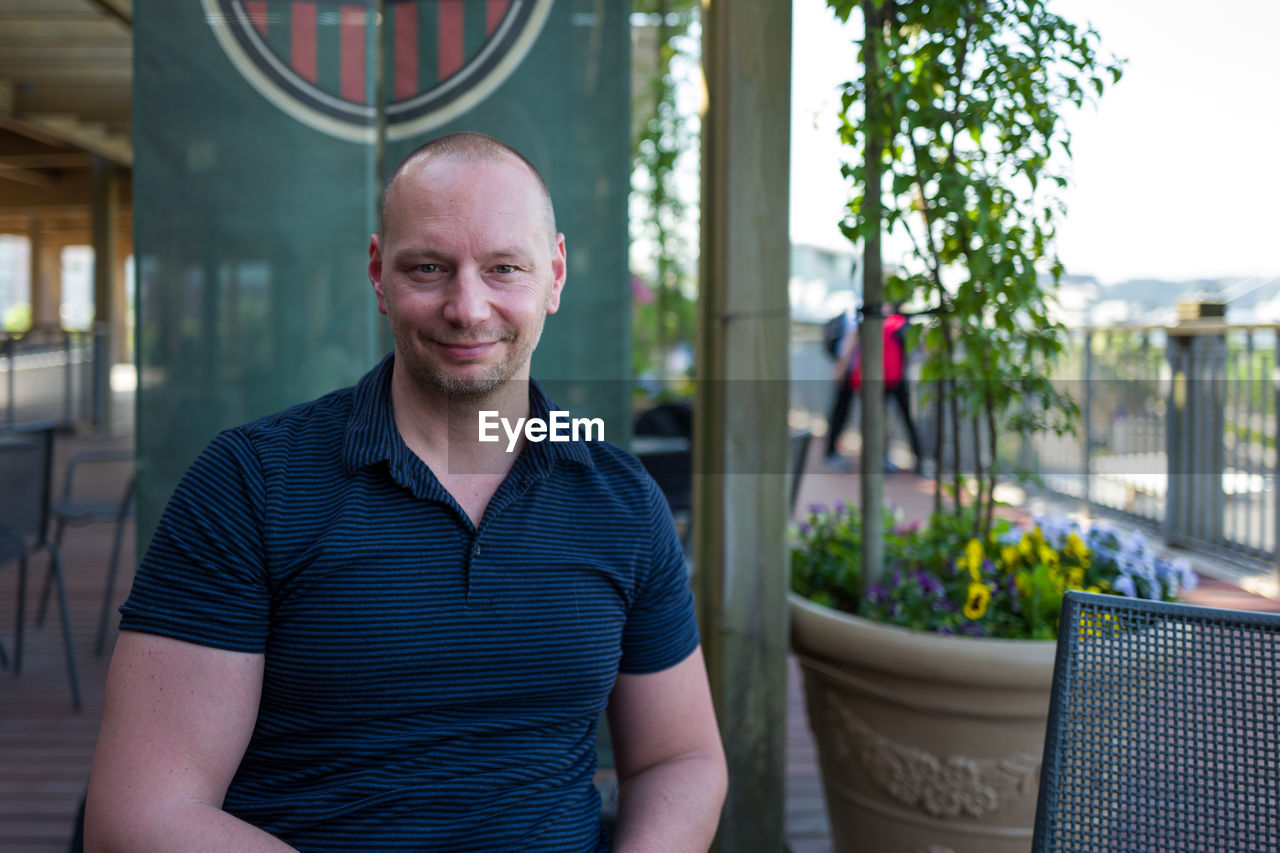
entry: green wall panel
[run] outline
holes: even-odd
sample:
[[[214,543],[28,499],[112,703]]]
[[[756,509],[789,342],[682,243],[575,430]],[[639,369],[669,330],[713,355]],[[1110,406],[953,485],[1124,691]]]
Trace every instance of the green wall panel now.
[[[550,318],[532,369],[573,413],[605,418],[610,439],[625,440],[629,409],[629,305],[626,210],[629,173],[629,3],[618,0],[424,0],[413,4],[419,27],[413,34],[419,89],[428,86],[449,45],[441,42],[442,15],[462,16],[463,55],[488,57],[490,67],[500,67],[497,48],[484,55],[486,32],[512,33],[517,11],[541,22],[508,55],[507,75],[450,114],[428,113],[416,127],[372,121],[322,129],[304,107],[286,111],[285,82],[304,78],[310,53],[319,103],[341,102],[345,78],[366,106],[376,102],[379,76],[395,108],[398,3],[296,3],[279,0],[135,0],[135,239],[138,262],[138,425],[140,538],[145,542],[181,473],[215,432],[353,383],[391,349],[366,276],[367,246],[383,172],[428,138],[459,129],[484,131],[516,146],[544,172],[555,201],[559,228],[567,235],[569,277],[561,312]],[[256,42],[273,54],[256,72],[243,72],[231,56],[249,57]],[[299,9],[314,16],[314,38],[294,21]],[[363,26],[382,8],[381,29]]]

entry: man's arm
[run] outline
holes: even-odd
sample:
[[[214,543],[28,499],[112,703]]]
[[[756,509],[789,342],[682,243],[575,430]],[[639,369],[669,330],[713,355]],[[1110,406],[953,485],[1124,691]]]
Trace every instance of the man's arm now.
[[[615,764],[619,782],[619,803],[614,853],[680,853],[684,851],[707,851],[714,837],[727,788],[727,770],[701,651],[697,649],[682,662],[661,672],[639,675],[620,673],[611,696],[608,712]]]
[[[92,770],[86,810],[86,849],[92,851],[215,851],[279,851],[291,848],[266,833],[222,811],[223,798],[251,737],[260,698],[264,665],[262,655],[226,651],[133,631],[122,631],[118,640],[108,675],[104,716]]]

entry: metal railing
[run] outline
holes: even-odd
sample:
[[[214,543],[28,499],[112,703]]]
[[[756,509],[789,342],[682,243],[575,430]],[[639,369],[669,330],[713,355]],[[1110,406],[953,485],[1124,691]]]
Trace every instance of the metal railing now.
[[[998,438],[1001,479],[1012,480],[1016,471],[1026,471],[1049,492],[1081,501],[1088,512],[1099,509],[1127,517],[1161,535],[1166,542],[1226,557],[1280,563],[1280,505],[1277,501],[1277,410],[1280,405],[1280,326],[1200,322],[1184,325],[1074,329],[1050,377],[1079,404],[1080,418],[1076,433],[1059,436],[1043,432],[1028,436],[1004,429]],[[831,394],[830,359],[822,353],[819,330],[798,324],[792,335],[792,406],[821,417],[827,411]],[[925,457],[933,456],[938,427],[937,410],[919,377],[920,353],[910,360],[915,419]],[[972,422],[961,421],[958,442],[953,442],[950,422],[944,431],[942,467],[949,472],[957,443],[962,471],[973,472],[975,447],[990,447],[982,423],[982,441],[974,442]],[[896,415],[887,411],[888,426],[899,433]],[[848,427],[856,431],[860,425],[854,416]]]
[[[1076,329],[1053,378],[1066,385],[1082,411],[1076,436],[1028,436],[1021,454],[1048,489],[1149,524],[1161,530],[1167,543],[1267,561],[1277,561],[1277,418],[1277,352],[1280,326],[1201,322],[1178,326]]]
[[[36,328],[20,334],[0,333],[0,371],[3,375],[3,421],[7,426],[34,420],[52,420],[61,428],[70,428],[89,413],[89,390],[92,386],[93,333],[68,331],[60,328]]]

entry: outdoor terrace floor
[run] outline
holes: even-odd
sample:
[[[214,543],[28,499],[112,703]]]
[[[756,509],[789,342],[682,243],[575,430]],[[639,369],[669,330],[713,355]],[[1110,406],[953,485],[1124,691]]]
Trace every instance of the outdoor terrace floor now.
[[[60,628],[55,609],[42,629],[33,627],[34,610],[47,560],[38,554],[31,568],[28,589],[26,645],[22,675],[0,671],[0,853],[39,853],[65,850],[72,833],[75,812],[87,778],[101,715],[107,657],[95,657],[93,649],[112,533],[110,523],[68,528],[62,548],[84,707],[80,712],[72,710],[64,665]],[[790,853],[821,853],[831,848],[816,754],[805,716],[797,666],[789,660],[785,833]],[[859,480],[855,474],[823,474],[816,441],[802,483],[798,506],[858,499]],[[1280,603],[1253,595],[1222,581],[1205,578],[1190,600],[1214,606],[1280,611]],[[886,501],[901,507],[909,517],[925,517],[931,506],[931,483],[907,473],[886,478]],[[0,565],[0,633],[12,655],[17,565]],[[61,435],[58,440],[55,483],[61,483],[59,471],[69,453],[85,447],[128,446],[128,437],[98,439]],[[133,528],[129,525],[115,605],[126,596],[134,560]]]

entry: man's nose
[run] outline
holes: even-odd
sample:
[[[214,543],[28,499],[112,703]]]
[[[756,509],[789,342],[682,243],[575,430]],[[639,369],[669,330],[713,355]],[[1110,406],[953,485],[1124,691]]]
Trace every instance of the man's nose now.
[[[450,285],[445,306],[445,319],[458,326],[469,327],[482,323],[488,319],[490,312],[487,286],[482,277],[477,271],[464,268],[458,271]]]

